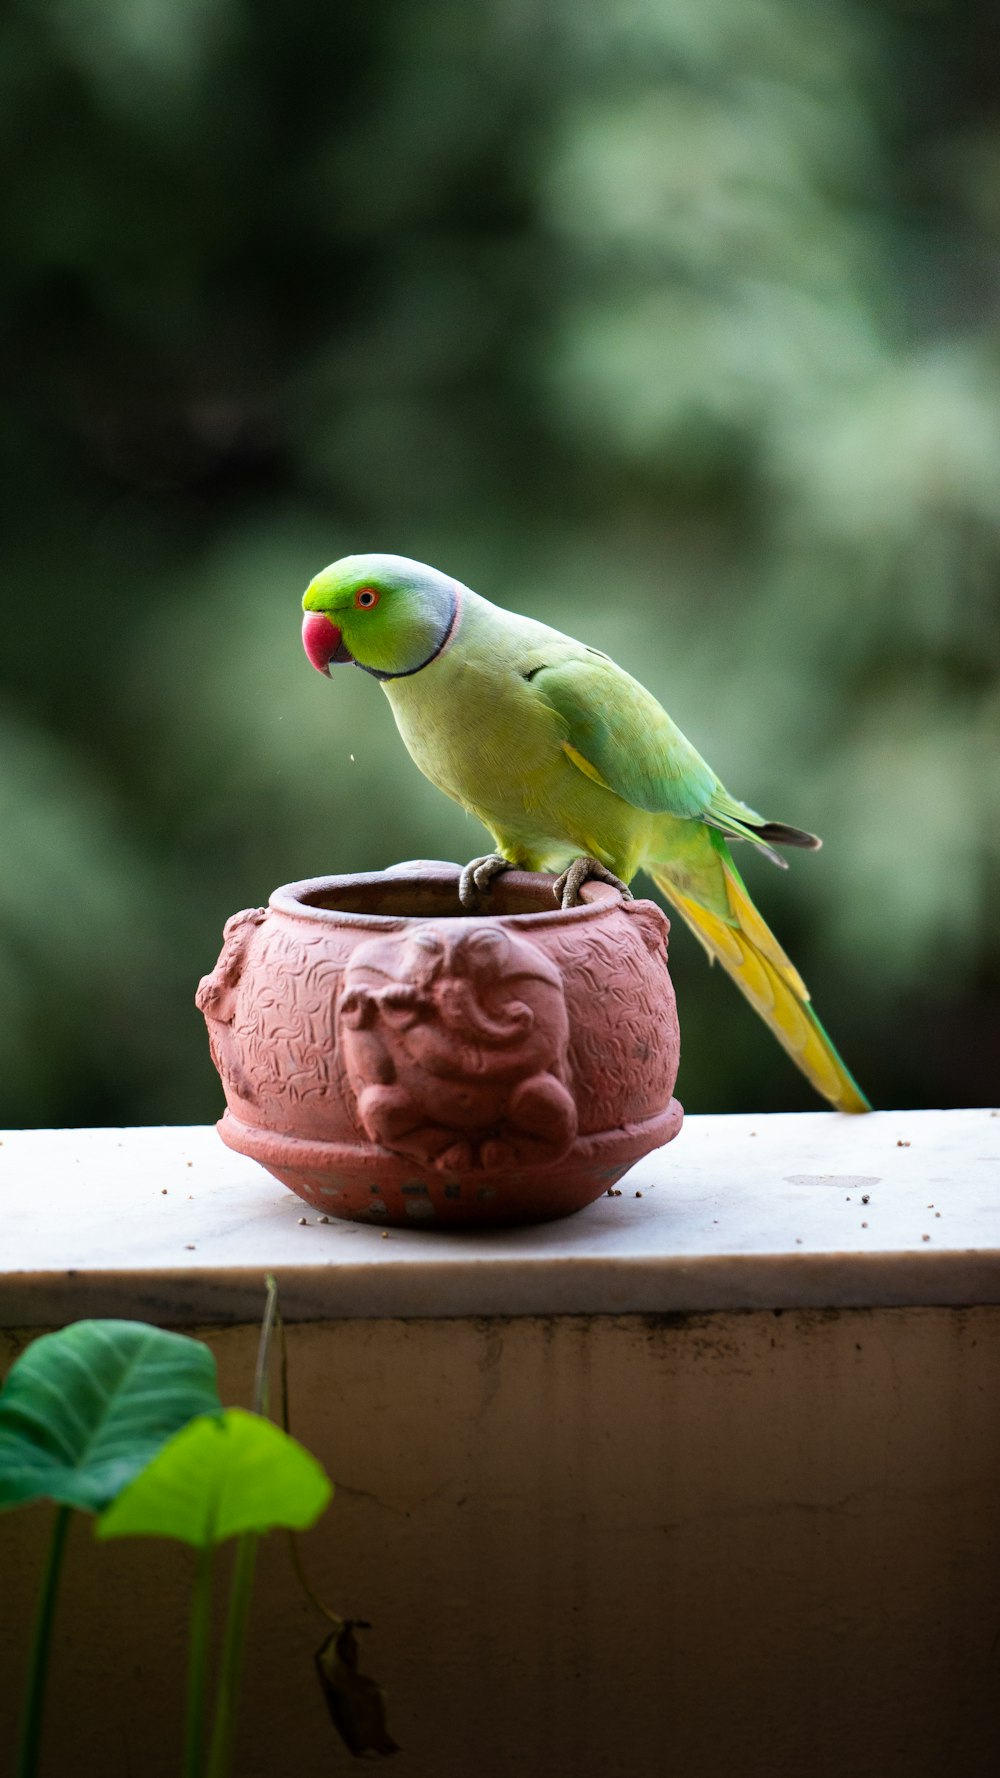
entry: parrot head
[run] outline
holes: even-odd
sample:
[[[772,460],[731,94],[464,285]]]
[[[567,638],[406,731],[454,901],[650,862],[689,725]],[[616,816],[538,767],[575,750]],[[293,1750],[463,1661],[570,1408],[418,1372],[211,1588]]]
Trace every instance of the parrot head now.
[[[461,590],[455,581],[435,569],[398,555],[365,554],[345,557],[324,569],[311,582],[303,598],[302,640],[307,657],[315,668],[328,676],[331,664],[356,664],[379,679],[389,679],[412,674],[437,657],[449,639],[457,619]]]

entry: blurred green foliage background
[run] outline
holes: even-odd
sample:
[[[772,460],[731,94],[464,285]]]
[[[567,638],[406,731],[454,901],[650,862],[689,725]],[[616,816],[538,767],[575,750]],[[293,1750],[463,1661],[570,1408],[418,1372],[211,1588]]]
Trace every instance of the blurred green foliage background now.
[[[373,681],[348,669],[323,682],[300,653],[298,598],[314,571],[347,550],[390,549],[434,562],[485,593],[600,645],[651,686],[734,792],[770,814],[821,831],[827,846],[783,874],[741,855],[755,895],[811,983],[819,1011],[877,1104],[964,1104],[996,1100],[1000,1073],[1000,111],[991,65],[996,19],[984,6],[804,0],[28,0],[12,0],[0,24],[0,134],[4,149],[3,649],[0,653],[0,1118],[15,1124],[209,1120],[221,1105],[192,991],[216,957],[224,918],[287,879],[419,856],[465,858],[482,848],[483,833],[417,775]],[[774,1042],[677,923],[671,948],[685,1041],[680,1092],[689,1110],[787,1109],[817,1104]]]

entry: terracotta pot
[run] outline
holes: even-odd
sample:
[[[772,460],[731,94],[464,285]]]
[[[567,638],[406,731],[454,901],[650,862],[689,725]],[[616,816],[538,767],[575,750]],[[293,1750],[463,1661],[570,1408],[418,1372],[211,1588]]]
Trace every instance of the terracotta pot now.
[[[228,1146],[252,1157],[315,1208],[338,1217],[410,1226],[477,1225],[538,1221],[573,1212],[608,1190],[641,1155],[675,1137],[684,1114],[672,1094],[679,1060],[679,1032],[667,961],[668,921],[653,903],[630,901],[602,882],[585,885],[582,905],[566,912],[553,907],[552,877],[511,871],[489,890],[489,914],[465,917],[457,900],[458,867],[437,863],[400,866],[386,873],[317,879],[284,886],[271,895],[269,907],[240,912],[227,922],[220,960],[197,994],[228,1103],[219,1131]]]

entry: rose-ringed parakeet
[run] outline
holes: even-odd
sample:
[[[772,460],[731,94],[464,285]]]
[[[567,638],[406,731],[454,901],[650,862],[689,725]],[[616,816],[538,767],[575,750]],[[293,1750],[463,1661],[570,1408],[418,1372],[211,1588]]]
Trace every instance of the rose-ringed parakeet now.
[[[316,575],[304,596],[303,643],[310,662],[327,674],[332,663],[356,664],[380,681],[414,762],[433,783],[479,818],[492,834],[497,851],[466,866],[459,888],[464,905],[472,910],[494,874],[509,867],[562,871],[555,892],[570,906],[589,875],[628,883],[642,867],[733,979],[819,1093],[844,1112],[870,1108],[813,1012],[804,982],[752,903],[731,855],[730,841],[748,841],[780,864],[774,845],[815,848],[821,842],[801,829],[765,820],[731,795],[649,692],[604,654],[534,620],[500,608],[433,568],[390,554],[347,556]]]

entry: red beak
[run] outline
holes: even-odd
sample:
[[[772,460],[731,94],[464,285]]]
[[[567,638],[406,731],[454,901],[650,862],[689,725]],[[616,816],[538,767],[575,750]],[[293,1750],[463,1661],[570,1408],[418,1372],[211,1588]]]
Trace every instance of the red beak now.
[[[305,652],[311,664],[319,671],[329,676],[329,664],[332,659],[350,660],[345,648],[341,654],[342,638],[340,629],[335,626],[327,615],[321,612],[309,611],[304,614],[302,629],[302,641]]]

